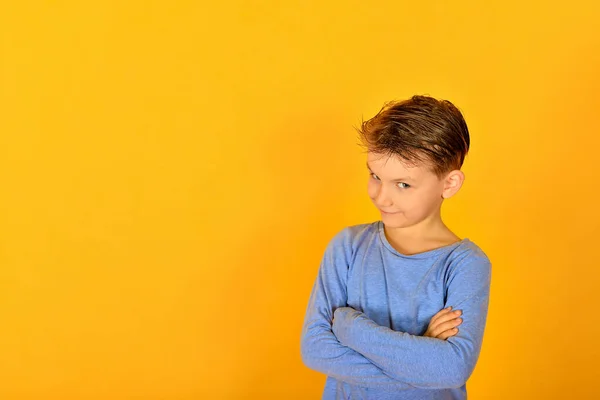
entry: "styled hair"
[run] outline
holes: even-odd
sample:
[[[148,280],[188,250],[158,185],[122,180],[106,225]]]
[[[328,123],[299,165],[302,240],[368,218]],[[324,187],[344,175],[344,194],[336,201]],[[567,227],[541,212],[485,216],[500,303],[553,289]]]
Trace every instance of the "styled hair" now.
[[[410,164],[425,163],[440,179],[445,173],[461,168],[470,146],[470,137],[466,123],[460,111],[449,101],[436,99],[428,96],[416,95],[409,99],[401,101],[393,101],[386,103],[374,117],[361,123],[361,128],[357,128],[361,142],[367,151],[389,156],[396,156]]]

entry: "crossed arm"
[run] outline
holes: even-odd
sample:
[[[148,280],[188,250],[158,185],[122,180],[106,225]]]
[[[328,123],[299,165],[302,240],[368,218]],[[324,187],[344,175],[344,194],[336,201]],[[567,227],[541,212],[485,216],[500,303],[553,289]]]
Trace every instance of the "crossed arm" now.
[[[491,268],[489,261],[484,257],[473,258],[455,267],[449,281],[446,305],[462,310],[463,322],[457,335],[444,340],[398,332],[377,324],[361,312],[348,307],[346,287],[349,261],[351,257],[348,232],[344,230],[333,239],[326,250],[310,297],[302,333],[301,350],[303,362],[310,368],[347,383],[357,386],[398,390],[421,388],[435,389],[461,387],[472,373],[480,352],[488,308]]]

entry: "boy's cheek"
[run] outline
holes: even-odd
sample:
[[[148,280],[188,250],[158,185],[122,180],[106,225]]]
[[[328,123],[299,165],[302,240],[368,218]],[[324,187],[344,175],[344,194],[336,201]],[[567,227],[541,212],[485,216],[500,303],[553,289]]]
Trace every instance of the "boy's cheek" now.
[[[370,181],[367,187],[367,193],[370,199],[372,200],[375,198],[377,193],[377,189],[374,184]]]

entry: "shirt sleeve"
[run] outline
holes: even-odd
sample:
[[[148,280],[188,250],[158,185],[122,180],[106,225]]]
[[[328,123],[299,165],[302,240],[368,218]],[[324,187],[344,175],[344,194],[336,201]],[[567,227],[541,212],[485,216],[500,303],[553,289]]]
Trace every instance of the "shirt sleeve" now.
[[[348,307],[337,308],[334,315],[333,332],[339,341],[367,358],[391,377],[419,388],[431,389],[456,388],[464,385],[472,373],[480,353],[488,310],[491,278],[491,264],[485,255],[465,259],[456,265],[450,273],[445,307],[452,306],[454,310],[462,309],[462,324],[458,326],[459,332],[446,340],[412,335],[404,332],[399,332],[377,324],[361,312]]]
[[[339,307],[347,307],[347,292],[346,287],[351,249],[351,239],[347,228],[341,232],[329,243],[319,269],[310,297],[303,326],[301,342],[301,353],[304,364],[308,367],[339,380],[356,386],[396,390],[415,389],[412,385],[407,384],[390,377],[366,358],[354,350],[340,343],[332,331],[332,320],[334,311]]]

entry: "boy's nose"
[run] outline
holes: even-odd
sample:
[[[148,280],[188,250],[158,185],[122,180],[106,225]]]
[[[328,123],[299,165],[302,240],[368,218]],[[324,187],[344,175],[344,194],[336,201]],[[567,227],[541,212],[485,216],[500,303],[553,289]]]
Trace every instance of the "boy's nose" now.
[[[375,200],[376,200],[376,205],[377,205],[382,208],[390,207],[393,203],[390,197],[387,193],[383,188],[380,188]]]

